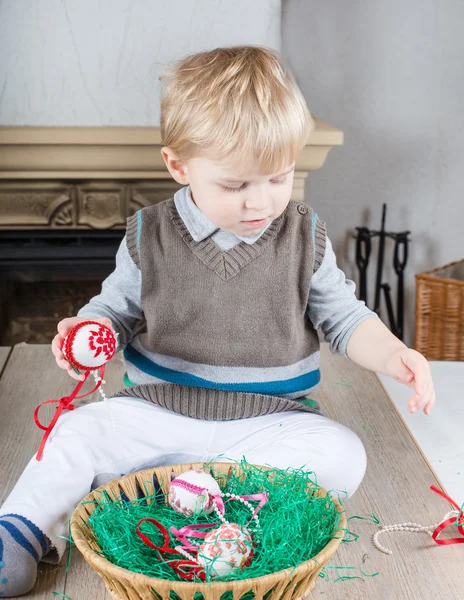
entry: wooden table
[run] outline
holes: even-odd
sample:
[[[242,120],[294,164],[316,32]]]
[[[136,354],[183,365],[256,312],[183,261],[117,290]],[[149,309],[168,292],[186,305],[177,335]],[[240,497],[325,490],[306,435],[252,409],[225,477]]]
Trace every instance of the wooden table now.
[[[324,344],[322,351],[322,367],[323,383],[316,396],[326,414],[354,430],[365,444],[368,456],[367,474],[358,492],[346,506],[348,514],[368,517],[373,511],[383,525],[412,521],[426,524],[437,523],[451,507],[428,488],[432,484],[439,484],[375,375],[340,357],[332,357]],[[393,556],[385,556],[372,545],[371,538],[377,527],[368,521],[354,520],[348,522],[351,530],[360,536],[357,542],[342,544],[331,562],[330,566],[353,566],[357,569],[326,569],[331,581],[321,578],[311,597],[323,595],[326,600],[397,600],[459,599],[464,597],[464,584],[462,573],[464,550],[463,545],[437,546],[427,534],[403,533],[385,534],[381,540],[393,551]],[[68,376],[57,368],[48,346],[20,344],[13,349],[0,348],[0,504],[4,501],[27,462],[37,449],[42,433],[35,427],[32,416],[34,407],[43,400],[63,396],[73,388]],[[69,570],[66,574],[67,555],[60,566],[40,565],[38,581],[33,591],[23,598],[50,600],[53,591],[65,594],[72,600],[111,600],[101,580],[87,565],[78,552],[74,549]],[[123,369],[122,359],[119,355],[110,363],[106,376],[108,395],[119,388]],[[377,577],[334,582],[338,575],[361,575],[359,568],[368,574],[379,572]]]

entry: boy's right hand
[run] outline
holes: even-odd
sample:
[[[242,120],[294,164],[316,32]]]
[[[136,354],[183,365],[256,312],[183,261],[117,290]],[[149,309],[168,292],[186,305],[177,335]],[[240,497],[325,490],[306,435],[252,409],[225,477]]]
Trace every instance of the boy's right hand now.
[[[78,323],[90,320],[87,318],[73,317],[71,318],[66,318],[59,322],[57,326],[58,333],[54,338],[51,345],[52,352],[55,357],[57,365],[62,369],[66,370],[71,377],[77,380],[84,380],[84,374],[77,374],[73,369],[70,363],[65,358],[63,353],[60,348],[64,339],[71,329]],[[110,318],[96,318],[92,320],[103,324],[113,330],[112,324]]]

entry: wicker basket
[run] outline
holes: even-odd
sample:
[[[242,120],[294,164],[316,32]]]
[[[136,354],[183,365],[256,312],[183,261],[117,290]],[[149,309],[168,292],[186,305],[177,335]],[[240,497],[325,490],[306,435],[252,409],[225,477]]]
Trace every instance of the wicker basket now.
[[[415,348],[430,360],[464,361],[464,259],[436,269],[416,275],[416,323]]]
[[[300,598],[306,595],[314,588],[319,572],[335,552],[344,536],[346,525],[346,517],[340,504],[335,500],[340,516],[339,529],[332,540],[312,559],[300,564],[294,569],[287,569],[268,575],[255,578],[228,582],[212,582],[208,583],[182,582],[153,578],[124,569],[114,565],[97,553],[100,549],[90,528],[85,524],[95,508],[92,502],[78,505],[71,518],[71,531],[74,542],[88,563],[102,577],[113,600],[150,600],[156,599],[170,600],[170,590],[175,591],[182,600],[192,600],[197,592],[201,592],[205,600],[219,600],[226,591],[233,591],[234,600],[241,598],[246,592],[253,591],[257,600],[261,599],[269,592],[267,598],[288,600]],[[144,482],[155,474],[165,494],[172,473],[176,476],[190,469],[204,468],[204,463],[192,463],[149,469],[128,475],[102,486],[98,490],[106,490],[111,497],[119,497],[122,490],[129,499],[137,499],[137,485],[144,490]],[[207,465],[219,473],[229,474],[231,467],[230,463],[211,463]],[[83,502],[88,502],[102,497],[97,490],[87,496]],[[319,489],[317,495],[325,495],[326,491]],[[240,474],[239,465],[234,466]]]

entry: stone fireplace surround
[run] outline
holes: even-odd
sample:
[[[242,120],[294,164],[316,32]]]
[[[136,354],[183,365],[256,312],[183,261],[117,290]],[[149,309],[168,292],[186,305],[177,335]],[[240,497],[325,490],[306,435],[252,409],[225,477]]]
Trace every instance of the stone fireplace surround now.
[[[0,345],[10,345],[21,341],[47,343],[54,334],[57,321],[76,312],[100,288],[101,282],[114,267],[114,255],[124,234],[126,218],[141,208],[170,198],[179,187],[171,178],[160,155],[161,139],[159,128],[114,127],[78,128],[46,127],[0,127]],[[309,172],[322,167],[331,148],[344,142],[342,132],[317,119],[316,128],[297,160],[292,200],[304,201],[304,188]]]

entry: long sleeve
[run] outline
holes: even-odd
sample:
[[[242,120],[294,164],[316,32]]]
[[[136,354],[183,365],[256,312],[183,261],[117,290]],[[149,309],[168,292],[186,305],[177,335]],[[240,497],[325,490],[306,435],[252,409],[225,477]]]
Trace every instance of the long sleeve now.
[[[347,356],[346,349],[350,336],[359,324],[367,318],[378,318],[376,314],[366,307],[365,303],[357,299],[355,295],[355,286],[354,282],[346,278],[345,274],[337,267],[336,258],[330,241],[327,237],[325,254],[321,266],[312,277],[307,313],[315,328],[322,331],[325,340],[329,342],[331,351]]]
[[[94,318],[108,317],[112,322],[115,331],[118,335],[118,350],[123,349],[144,326],[145,322],[141,304],[141,273],[130,257],[124,236],[116,255],[116,269],[103,281],[101,293],[91,299],[78,313],[78,317]]]

